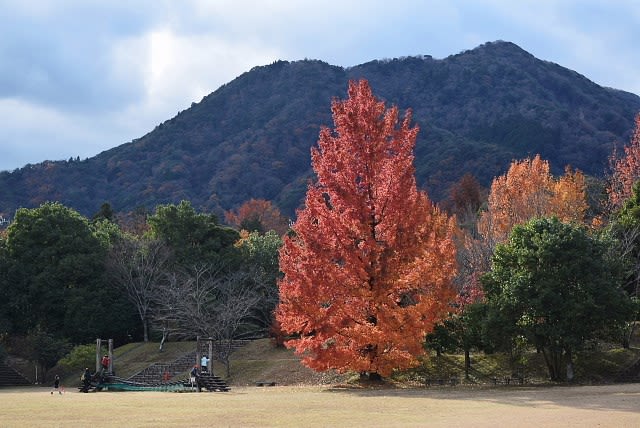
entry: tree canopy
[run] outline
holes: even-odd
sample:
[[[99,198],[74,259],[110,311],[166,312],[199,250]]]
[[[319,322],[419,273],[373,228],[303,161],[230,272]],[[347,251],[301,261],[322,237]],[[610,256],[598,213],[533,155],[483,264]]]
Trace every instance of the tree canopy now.
[[[130,308],[123,307],[118,300],[117,292],[104,284],[104,259],[107,249],[89,225],[88,220],[75,211],[58,203],[46,203],[35,209],[20,209],[8,229],[6,243],[6,275],[4,288],[6,301],[2,307],[5,312],[5,319],[11,320],[13,332],[26,333],[36,328],[43,332],[65,337],[78,341],[95,338],[97,334],[127,331],[130,319],[127,314]]]
[[[493,259],[492,268],[483,279],[490,317],[502,320],[493,326],[500,332],[493,334],[513,339],[521,335],[543,352],[551,380],[564,380],[563,364],[572,364],[572,353],[583,345],[585,341],[596,337],[609,327],[622,324],[633,316],[633,304],[622,288],[623,282],[621,264],[612,257],[607,243],[590,235],[584,227],[563,223],[556,218],[539,218],[514,227],[508,242],[497,246]]]
[[[480,231],[486,239],[492,239],[498,242],[505,241],[514,226],[525,222],[535,217],[556,216],[563,221],[583,222],[587,207],[584,176],[581,172],[567,168],[564,175],[556,179],[551,175],[549,162],[537,155],[532,159],[526,159],[519,161],[513,161],[506,174],[496,177],[492,183],[488,201],[487,211],[482,214],[479,224]]]
[[[425,193],[418,191],[414,175],[413,152],[418,129],[410,125],[410,113],[399,123],[397,107],[386,109],[384,103],[374,98],[367,81],[349,83],[347,101],[333,101],[332,107],[335,129],[322,128],[317,147],[312,148],[312,164],[318,180],[308,186],[305,202],[280,253],[280,268],[284,275],[280,283],[280,302],[276,316],[283,330],[298,336],[286,344],[295,348],[305,364],[317,370],[359,371],[375,378],[416,364],[418,355],[422,354],[424,337],[447,312],[449,302],[453,297],[451,281],[455,272],[455,249],[452,239],[453,223],[432,204]]]
[[[177,205],[173,204],[161,205],[157,207],[155,213],[147,218],[150,226],[150,236],[164,241],[172,252],[176,263],[183,265],[193,265],[217,261],[234,251],[234,244],[239,238],[238,232],[231,228],[220,225],[216,215],[197,212],[188,201],[183,200]]]

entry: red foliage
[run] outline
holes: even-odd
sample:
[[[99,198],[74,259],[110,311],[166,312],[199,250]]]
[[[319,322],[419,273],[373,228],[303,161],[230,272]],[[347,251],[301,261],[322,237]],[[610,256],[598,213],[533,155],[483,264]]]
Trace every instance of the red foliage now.
[[[617,153],[614,151],[609,160],[612,172],[607,188],[610,209],[615,210],[621,207],[625,200],[631,196],[634,183],[640,179],[640,112],[635,119],[635,128],[629,144],[624,147],[624,156],[618,158]]]
[[[335,100],[332,105],[335,130],[321,129],[317,148],[312,148],[312,163],[318,181],[309,185],[303,209],[299,211],[291,236],[286,237],[280,255],[280,268],[284,275],[280,283],[280,303],[276,315],[284,331],[297,334],[298,338],[288,341],[287,346],[294,347],[307,366],[317,370],[355,371],[386,376],[395,370],[416,365],[418,355],[422,354],[424,336],[448,313],[450,303],[455,296],[451,282],[456,272],[455,247],[452,238],[455,223],[432,204],[426,194],[417,190],[413,166],[415,141],[418,129],[410,126],[410,112],[399,125],[397,108],[385,109],[385,104],[373,97],[367,81],[349,83],[349,98],[344,101]]]
[[[284,235],[288,229],[288,220],[281,213],[278,208],[269,201],[262,199],[250,199],[240,206],[237,211],[229,211],[225,212],[225,221],[231,225],[241,228],[247,224],[259,225],[263,230],[260,232],[265,232],[271,230],[275,231],[280,236]]]

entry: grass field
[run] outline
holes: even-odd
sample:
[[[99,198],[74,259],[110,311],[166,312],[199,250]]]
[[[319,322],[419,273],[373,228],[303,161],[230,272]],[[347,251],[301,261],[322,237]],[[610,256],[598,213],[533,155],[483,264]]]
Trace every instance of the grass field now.
[[[640,384],[617,384],[600,386],[545,387],[506,387],[492,388],[448,387],[405,389],[345,389],[328,386],[237,387],[226,393],[108,392],[82,394],[71,388],[62,395],[51,395],[49,389],[38,387],[0,389],[0,427],[7,427],[219,427],[267,427],[271,426],[312,427],[537,427],[640,427]]]

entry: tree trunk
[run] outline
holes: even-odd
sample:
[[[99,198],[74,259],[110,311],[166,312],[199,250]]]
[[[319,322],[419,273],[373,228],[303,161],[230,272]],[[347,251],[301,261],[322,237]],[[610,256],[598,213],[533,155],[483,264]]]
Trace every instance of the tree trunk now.
[[[148,328],[148,322],[147,320],[143,320],[143,340],[145,343],[149,341]]]
[[[572,357],[572,353],[571,349],[567,349],[566,351],[565,349],[566,367],[566,380],[569,382],[573,381],[574,375]]]
[[[167,338],[168,334],[168,329],[165,327],[163,327],[163,332],[161,341],[159,347],[159,352],[162,352],[163,350],[163,346]]]
[[[558,381],[562,380],[560,375],[561,371],[562,351],[559,352],[553,349],[543,347],[541,348],[544,358],[545,362],[547,366],[550,380],[554,381]]]
[[[624,349],[630,349],[631,338],[632,338],[635,331],[636,325],[636,321],[631,321],[633,322],[628,323],[627,333],[626,331],[623,337],[622,344],[622,345]]]
[[[360,382],[380,383],[383,382],[383,378],[379,373],[375,372],[361,372],[360,375]]]
[[[470,352],[468,348],[465,348],[464,353],[464,359],[465,375],[465,379],[469,380],[469,373],[471,365],[470,356]]]

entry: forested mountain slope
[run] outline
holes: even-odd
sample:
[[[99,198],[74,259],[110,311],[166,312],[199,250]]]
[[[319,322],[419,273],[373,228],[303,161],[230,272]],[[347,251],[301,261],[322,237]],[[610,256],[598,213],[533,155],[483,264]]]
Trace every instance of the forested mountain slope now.
[[[255,197],[274,201],[285,214],[292,215],[302,200],[310,172],[310,147],[316,143],[320,126],[332,126],[330,106],[333,97],[345,98],[349,79],[367,78],[376,96],[403,109],[411,108],[420,130],[416,150],[417,181],[436,201],[445,197],[449,186],[468,171],[477,176],[482,184],[488,185],[493,177],[505,172],[511,160],[538,153],[559,173],[568,164],[591,175],[602,176],[614,144],[626,144],[633,127],[633,118],[640,110],[640,96],[599,86],[583,76],[553,63],[541,61],[510,42],[494,42],[439,60],[427,56],[373,61],[347,69],[312,60],[290,62],[280,61],[248,71],[160,125],[142,137],[85,160],[49,161],[0,174],[0,214],[11,217],[17,207],[34,207],[47,200],[57,200],[89,216],[96,212],[106,200],[119,212],[187,199],[200,209],[221,213]]]

